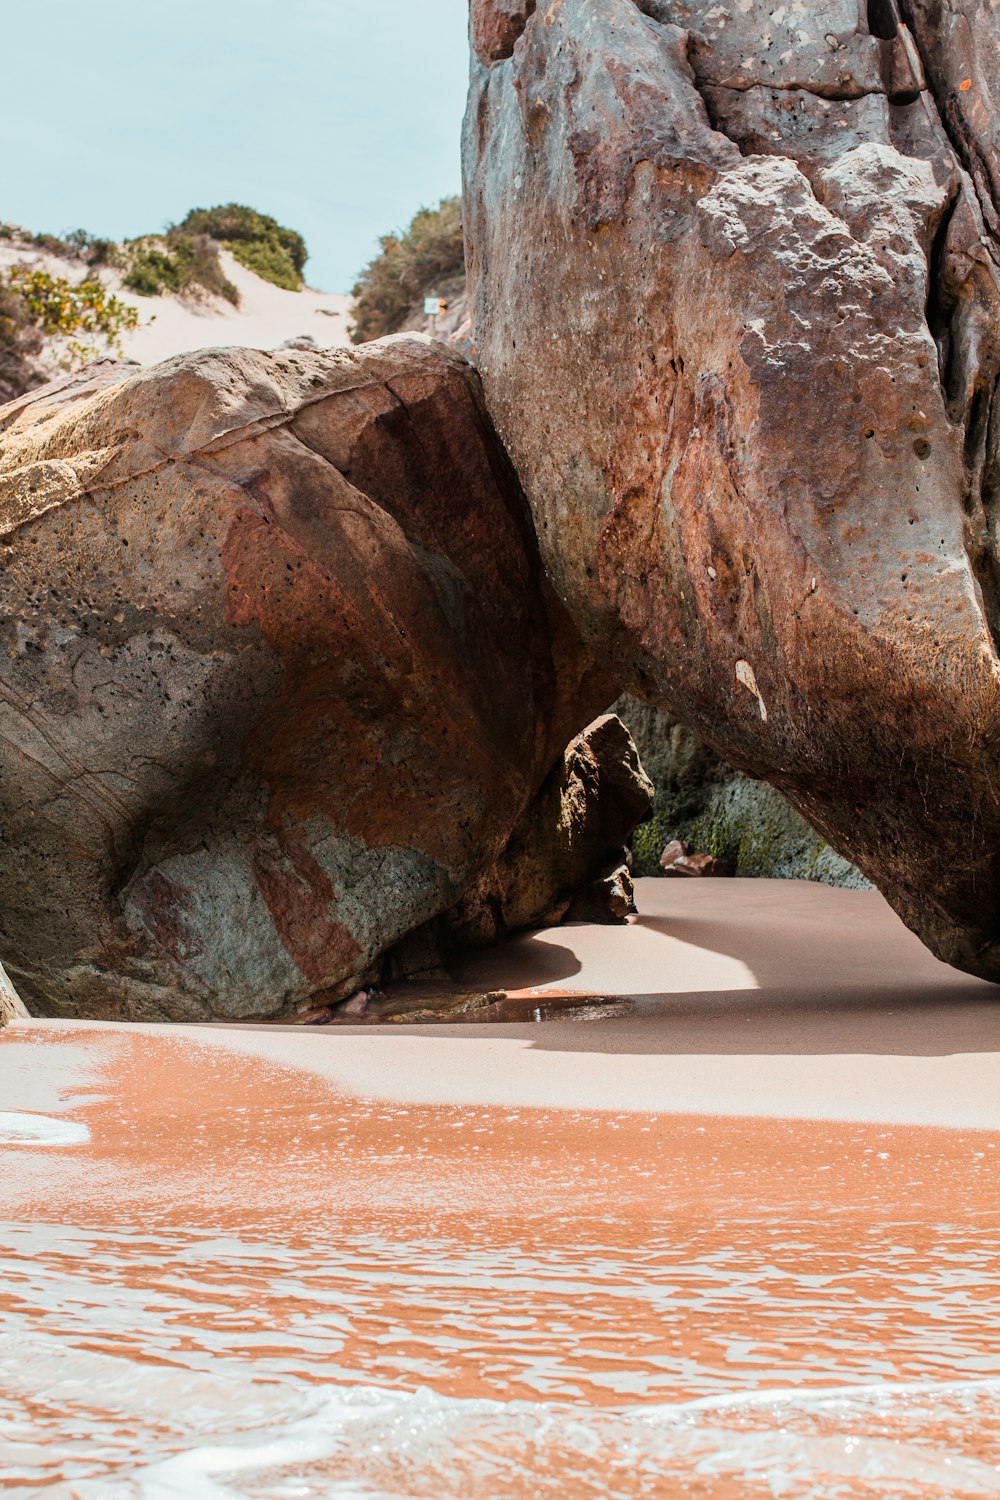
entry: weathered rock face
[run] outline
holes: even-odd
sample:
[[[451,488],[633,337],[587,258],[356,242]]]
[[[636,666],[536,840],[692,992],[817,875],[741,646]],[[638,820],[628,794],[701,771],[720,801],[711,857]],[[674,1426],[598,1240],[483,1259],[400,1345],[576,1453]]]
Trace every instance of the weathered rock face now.
[[[0,409],[0,952],[23,999],[34,1013],[126,1017],[272,1017],[356,990],[388,945],[454,903],[498,853],[571,734],[610,698],[542,575],[523,497],[483,407],[476,378],[462,358],[424,340],[398,339],[335,355],[209,350],[122,379],[113,366]]]
[[[996,110],[999,17],[975,0],[909,1],[855,0],[777,10],[759,0],[733,7],[696,0],[541,0],[515,40],[474,57],[464,144],[468,249],[478,355],[489,406],[524,482],[555,587],[599,655],[626,663],[634,687],[693,726],[729,762],[769,781],[839,850],[871,877],[938,955],[971,971],[1000,979],[1000,725],[998,700],[1000,445]],[[487,0],[479,0],[474,40],[484,34]]]
[[[471,0],[471,30],[474,51],[481,57],[490,62],[509,56],[517,39],[523,30],[527,19],[535,10],[536,0]]]
[[[599,921],[623,920],[631,906],[631,882],[625,862],[627,841],[636,826],[653,813],[653,786],[641,766],[635,744],[623,722],[612,713],[599,717],[570,743],[520,820],[504,850],[453,912],[448,913],[437,943],[441,952],[490,944],[509,933],[531,925],[553,925],[568,915]]]

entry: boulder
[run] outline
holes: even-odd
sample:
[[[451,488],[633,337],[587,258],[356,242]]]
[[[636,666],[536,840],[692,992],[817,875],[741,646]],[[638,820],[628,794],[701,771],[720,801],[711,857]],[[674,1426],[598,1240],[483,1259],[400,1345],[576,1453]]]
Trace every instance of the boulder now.
[[[352,995],[375,976],[384,950],[457,902],[499,854],[572,734],[614,696],[542,573],[523,495],[485,412],[476,375],[460,356],[425,339],[403,338],[340,352],[209,350],[134,373],[106,364],[0,410],[0,953],[33,1014],[148,1019],[280,1017]]]
[[[555,924],[564,919],[613,922],[623,920],[634,908],[631,877],[625,863],[627,842],[636,827],[653,812],[653,788],[640,763],[634,742],[621,720],[612,713],[599,717],[570,743],[518,823],[505,848],[459,904],[442,919],[430,951],[436,961],[469,948],[485,945],[521,928]]]
[[[724,7],[702,0],[541,0],[505,48],[481,43],[473,63],[464,139],[467,254],[479,362],[488,404],[528,494],[547,569],[586,641],[644,699],[668,710],[735,768],[769,781],[834,848],[869,877],[939,956],[976,974],[1000,979],[1000,562],[1000,313],[995,94],[999,15],[980,0],[906,4],[906,26],[894,0],[777,9],[761,0]],[[473,40],[489,36],[489,0],[477,0]]]
[[[598,877],[574,898],[568,910],[567,918],[571,921],[590,923],[619,924],[625,922],[629,916],[637,914],[632,876],[627,860],[623,860]]]
[[[692,852],[687,844],[680,840],[672,840],[664,849],[659,861],[659,871],[665,877],[721,877],[729,875],[729,869],[721,860],[706,853]]]

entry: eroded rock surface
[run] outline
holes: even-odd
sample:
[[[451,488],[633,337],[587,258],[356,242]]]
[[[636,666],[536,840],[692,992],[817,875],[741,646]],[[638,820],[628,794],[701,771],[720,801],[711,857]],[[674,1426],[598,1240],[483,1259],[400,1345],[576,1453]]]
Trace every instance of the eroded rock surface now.
[[[528,18],[535,10],[536,0],[471,0],[471,29],[473,48],[478,55],[490,62],[499,60],[510,55],[517,40],[523,31]]]
[[[570,743],[523,814],[506,847],[454,911],[448,913],[438,942],[441,953],[489,944],[511,932],[534,925],[553,925],[568,916],[597,921],[622,921],[632,908],[632,889],[624,848],[635,827],[652,814],[654,789],[644,771],[631,735],[616,714],[600,716]]]
[[[462,358],[422,339],[396,339],[340,353],[205,351],[124,378],[111,366],[46,389],[0,411],[0,949],[21,997],[34,1013],[124,1017],[272,1017],[352,994],[373,971],[384,948],[457,901],[500,850],[569,738],[611,695],[542,574],[523,496],[483,407],[477,379]]]
[[[1000,457],[997,130],[998,12],[980,0],[767,5],[681,0],[539,0],[536,9],[474,56],[464,144],[468,253],[478,352],[489,406],[526,487],[550,576],[598,655],[625,664],[633,687],[694,727],[729,762],[775,785],[827,840],[872,879],[939,956],[974,972],[1000,979],[1000,729],[998,695]],[[477,0],[473,41],[488,35],[489,0]]]

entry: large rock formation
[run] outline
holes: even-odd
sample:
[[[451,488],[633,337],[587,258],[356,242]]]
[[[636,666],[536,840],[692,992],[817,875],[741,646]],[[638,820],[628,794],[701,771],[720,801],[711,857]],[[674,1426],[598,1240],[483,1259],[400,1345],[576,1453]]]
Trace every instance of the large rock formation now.
[[[383,950],[457,901],[498,854],[571,735],[613,696],[543,576],[520,487],[486,416],[476,378],[461,357],[420,339],[395,339],[334,355],[206,351],[133,375],[110,366],[51,387],[0,410],[0,956],[33,1013],[123,1017],[272,1017],[341,998],[373,975]]]
[[[976,973],[1000,979],[1000,587],[997,522],[1000,505],[1000,296],[998,292],[998,13],[980,0],[834,1],[826,6],[720,5],[696,0],[474,0],[474,59],[465,134],[466,224],[478,352],[488,403],[528,493],[550,577],[597,654],[622,663],[635,690],[691,725],[730,762],[773,783],[831,844],[860,867],[940,956]]]

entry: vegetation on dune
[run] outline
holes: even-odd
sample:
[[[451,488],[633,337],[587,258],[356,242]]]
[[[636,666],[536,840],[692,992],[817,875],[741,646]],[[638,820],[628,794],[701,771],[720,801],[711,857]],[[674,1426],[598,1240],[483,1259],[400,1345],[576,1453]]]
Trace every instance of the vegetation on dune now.
[[[195,209],[163,234],[143,236],[120,245],[81,229],[62,235],[31,233],[13,224],[0,223],[0,241],[73,263],[66,268],[79,277],[81,261],[86,268],[82,282],[50,273],[39,263],[17,264],[0,273],[0,402],[10,400],[37,385],[51,374],[53,354],[63,368],[76,368],[103,353],[122,354],[121,334],[139,327],[139,311],[100,283],[98,268],[109,267],[121,273],[123,287],[141,296],[182,295],[199,289],[239,304],[238,288],[224,275],[219,248],[228,248],[242,264],[261,278],[288,290],[299,290],[308,252],[301,234],[244,205],[230,204],[210,209]],[[57,339],[55,350],[44,351],[45,338]]]
[[[13,399],[40,382],[44,377],[34,369],[34,361],[41,349],[42,337],[40,330],[31,323],[22,297],[4,281],[0,281],[0,403]]]
[[[443,199],[436,209],[421,208],[405,231],[381,237],[380,252],[362,272],[352,292],[355,299],[351,339],[358,344],[395,332],[402,326],[414,305],[425,295],[437,295],[445,290],[449,283],[464,279],[465,271],[461,200],[458,196]]]
[[[66,235],[31,234],[12,225],[0,224],[0,237],[56,256],[81,260],[94,267],[106,265],[121,270],[125,287],[140,295],[185,294],[199,288],[238,304],[238,290],[224,274],[219,254],[220,247],[229,250],[241,264],[261,278],[284,289],[299,291],[308,254],[304,236],[246,205],[232,204],[190,211],[179,225],[170,226],[163,234],[141,236],[119,245],[77,229]]]
[[[121,333],[137,328],[138,311],[110,292],[99,281],[87,280],[78,284],[30,266],[13,266],[0,283],[0,342],[9,354],[23,360],[37,351],[42,335],[67,337],[62,364],[69,368],[87,362],[103,352],[121,353]]]
[[[224,246],[244,266],[258,276],[286,290],[299,291],[308,254],[305,241],[301,234],[280,224],[270,216],[243,205],[232,203],[209,209],[193,209],[177,228],[190,235],[205,237]]]
[[[14,241],[56,256],[81,260],[94,267],[115,263],[118,248],[111,240],[93,235],[81,228],[62,235],[55,235],[48,233],[30,233],[11,224],[3,223],[0,227],[0,240]]]
[[[29,321],[48,335],[82,333],[103,335],[109,342],[116,342],[122,331],[138,327],[138,311],[120,300],[97,281],[87,281],[77,284],[29,266],[14,266],[7,273],[7,287],[22,298]]]
[[[181,227],[173,227],[163,236],[147,236],[126,243],[121,253],[127,269],[123,281],[124,286],[140,295],[153,296],[171,293],[182,294],[198,287],[238,305],[238,290],[224,274],[217,244],[206,234],[187,232]]]

